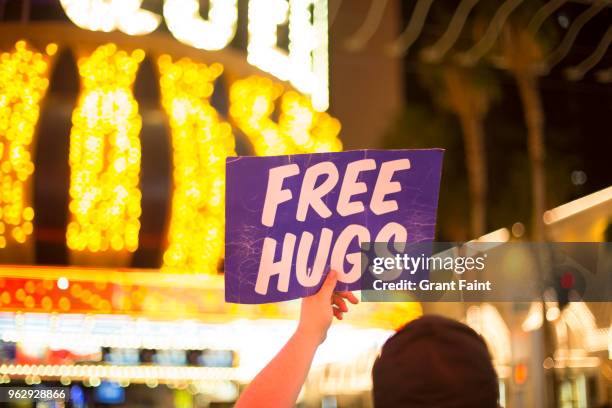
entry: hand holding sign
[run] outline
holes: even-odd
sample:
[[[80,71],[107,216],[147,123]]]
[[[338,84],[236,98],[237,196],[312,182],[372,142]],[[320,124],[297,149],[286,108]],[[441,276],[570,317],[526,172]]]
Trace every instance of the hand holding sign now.
[[[346,300],[353,304],[357,304],[358,300],[352,292],[334,292],[337,281],[337,273],[332,270],[329,273],[320,289],[316,294],[306,297],[302,300],[299,325],[297,331],[305,335],[309,338],[316,339],[320,345],[325,339],[327,332],[334,316],[339,320],[343,320],[343,315],[348,312],[348,308]]]
[[[357,289],[361,273],[359,244],[366,242],[415,242],[433,239],[442,154],[441,150],[360,151],[267,157],[249,157],[227,158],[226,229],[226,301],[242,303],[262,303],[292,299],[315,293],[321,285],[324,272],[332,268],[338,272],[338,289],[345,290]]]

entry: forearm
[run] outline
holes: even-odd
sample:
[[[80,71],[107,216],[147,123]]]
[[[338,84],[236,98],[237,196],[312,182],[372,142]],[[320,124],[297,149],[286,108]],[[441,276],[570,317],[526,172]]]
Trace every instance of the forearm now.
[[[297,330],[277,355],[270,362],[252,381],[240,397],[235,407],[240,408],[272,407],[277,408],[288,408],[294,406],[302,386],[306,378],[319,343],[318,337]]]

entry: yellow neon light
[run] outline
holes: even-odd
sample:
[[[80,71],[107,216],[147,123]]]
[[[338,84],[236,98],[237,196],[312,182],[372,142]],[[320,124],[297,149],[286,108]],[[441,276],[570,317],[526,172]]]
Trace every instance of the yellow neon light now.
[[[228,123],[221,121],[216,111],[210,104],[209,99],[212,94],[215,80],[222,72],[223,68],[220,64],[204,65],[185,58],[173,63],[169,56],[161,56],[158,62],[161,76],[160,81],[162,104],[169,117],[172,139],[174,171],[174,189],[167,247],[163,257],[164,268],[181,272],[185,271],[212,274],[216,274],[219,260],[223,255],[225,168],[225,158],[229,155],[235,155],[232,131]]]
[[[0,54],[0,248],[4,248],[11,243],[22,244],[33,231],[34,210],[31,206],[30,193],[31,174],[35,171],[32,159],[32,142],[40,111],[40,103],[46,92],[49,83],[48,78],[49,56],[55,53],[56,48],[55,44],[48,44],[46,55],[29,49],[25,41],[18,41],[15,46],[15,52]]]
[[[139,135],[141,128],[141,117],[138,112],[138,105],[132,93],[132,86],[140,63],[144,57],[143,50],[136,50],[130,54],[120,50],[112,43],[97,48],[90,56],[79,59],[78,64],[82,82],[82,91],[72,118],[73,124],[70,137],[69,163],[71,168],[69,208],[71,215],[66,234],[68,247],[72,250],[97,252],[114,251],[136,251],[138,242],[141,193],[139,187],[139,178],[141,154]]]
[[[340,124],[338,120],[323,112],[318,112],[313,109],[308,97],[293,91],[283,92],[283,87],[266,78],[253,76],[248,78],[234,82],[230,90],[230,113],[236,124],[247,136],[251,142],[257,155],[272,155],[302,153],[334,151],[341,151],[342,145],[338,137],[340,129]],[[280,113],[278,122],[273,121],[271,117],[276,108],[276,103],[280,97]]]

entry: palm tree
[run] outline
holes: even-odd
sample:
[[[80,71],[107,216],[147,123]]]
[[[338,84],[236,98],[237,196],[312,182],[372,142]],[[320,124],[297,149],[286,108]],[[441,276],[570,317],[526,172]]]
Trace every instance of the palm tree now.
[[[531,172],[532,212],[532,240],[537,242],[545,239],[543,216],[546,204],[545,144],[544,125],[545,117],[538,82],[544,59],[544,44],[545,36],[536,37],[536,32],[529,29],[526,18],[529,14],[519,14],[512,19],[504,26],[500,40],[503,63],[516,81],[523,107],[523,111],[527,130],[527,143]],[[553,357],[556,346],[553,326],[547,323],[545,314],[546,308],[544,299],[542,299],[543,338],[544,356]],[[549,406],[557,406],[559,397],[557,373],[553,370],[547,370],[545,376],[546,392],[549,397]],[[548,259],[545,253],[540,259],[541,279],[545,276],[548,269]]]
[[[544,114],[538,85],[539,79],[539,69],[541,65],[543,52],[538,38],[526,26],[516,21],[509,21],[502,30],[501,41],[502,55],[508,70],[516,81],[523,107],[528,139],[528,152],[531,165],[532,217],[532,237],[534,241],[542,241],[544,237],[544,225],[542,217],[545,210],[546,198],[545,155],[544,130]]]
[[[483,122],[495,92],[489,77],[484,70],[476,68],[463,68],[453,65],[442,65],[439,69],[432,67],[427,68],[426,82],[439,104],[456,115],[460,123],[464,142],[465,160],[468,176],[468,185],[470,201],[470,230],[472,238],[481,236],[486,232],[487,224],[487,169],[485,143],[485,135]]]
[[[491,94],[487,89],[474,81],[473,72],[453,66],[446,66],[442,73],[445,90],[444,96],[448,106],[459,119],[461,126],[464,143],[465,159],[468,175],[468,181],[470,200],[470,219],[471,233],[473,237],[479,237],[485,234],[487,223],[486,209],[487,193],[487,173],[484,126],[483,121],[490,104]]]

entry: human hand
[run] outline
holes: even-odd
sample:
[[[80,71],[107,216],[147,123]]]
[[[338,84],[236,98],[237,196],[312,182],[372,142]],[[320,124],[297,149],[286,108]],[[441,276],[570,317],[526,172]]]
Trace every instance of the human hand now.
[[[357,304],[359,301],[353,293],[348,291],[334,292],[337,281],[337,271],[331,270],[328,274],[325,281],[319,291],[315,294],[302,299],[300,316],[300,320],[297,331],[299,333],[304,334],[317,340],[319,345],[324,341],[334,316],[339,320],[343,320],[343,314],[349,311],[346,300],[353,304]]]

